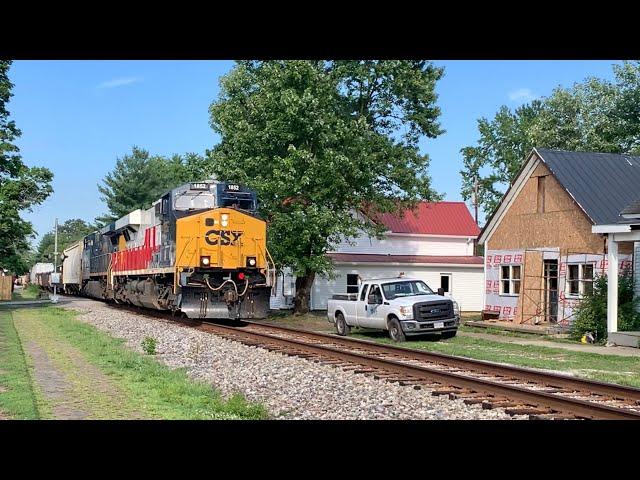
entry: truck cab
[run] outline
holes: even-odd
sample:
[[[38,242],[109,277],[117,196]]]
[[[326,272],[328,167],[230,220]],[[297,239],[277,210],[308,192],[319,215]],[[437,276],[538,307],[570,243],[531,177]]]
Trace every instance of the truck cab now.
[[[371,279],[361,281],[358,294],[346,294],[334,295],[328,302],[327,319],[335,325],[338,334],[347,335],[352,327],[386,330],[394,341],[404,341],[407,336],[411,336],[437,333],[443,338],[450,338],[456,335],[460,320],[460,314],[457,302],[453,299],[436,294],[425,282],[419,279],[399,277],[395,278]]]

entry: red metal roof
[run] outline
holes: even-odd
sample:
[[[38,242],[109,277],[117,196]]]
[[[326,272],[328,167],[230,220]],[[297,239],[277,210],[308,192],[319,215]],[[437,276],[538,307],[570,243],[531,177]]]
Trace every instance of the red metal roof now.
[[[379,215],[376,220],[384,224],[392,233],[427,234],[437,235],[470,236],[476,237],[480,231],[464,202],[445,201],[441,202],[420,202],[417,206],[415,212],[409,209],[405,211],[403,216],[385,213]]]
[[[397,255],[375,254],[336,253],[329,253],[328,256],[337,263],[346,262],[362,262],[385,263],[405,263],[409,264],[416,263],[452,264],[467,265],[483,265],[484,261],[482,256],[446,256],[424,255]]]

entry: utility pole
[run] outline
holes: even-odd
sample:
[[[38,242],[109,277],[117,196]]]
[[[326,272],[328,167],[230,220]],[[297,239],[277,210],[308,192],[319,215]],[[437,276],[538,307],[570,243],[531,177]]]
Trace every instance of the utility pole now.
[[[478,221],[478,178],[476,175],[474,178],[474,182],[472,198],[472,203],[474,207],[474,218],[477,225]]]
[[[54,272],[57,277],[57,267],[58,245],[58,220],[56,217],[55,222],[55,228],[54,255]],[[57,302],[57,283],[54,283],[54,294],[52,300],[54,303]],[[53,280],[53,275],[52,278]]]

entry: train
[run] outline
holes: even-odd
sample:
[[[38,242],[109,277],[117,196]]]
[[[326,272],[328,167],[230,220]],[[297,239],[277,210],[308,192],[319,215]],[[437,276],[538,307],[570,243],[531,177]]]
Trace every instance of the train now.
[[[243,319],[267,318],[272,285],[275,279],[275,268],[267,247],[266,221],[258,216],[258,203],[255,191],[238,184],[214,180],[186,183],[171,190],[155,201],[149,209],[138,209],[71,244],[63,250],[61,276],[58,286],[63,293],[80,295],[121,304],[125,304],[182,314],[190,318]]]

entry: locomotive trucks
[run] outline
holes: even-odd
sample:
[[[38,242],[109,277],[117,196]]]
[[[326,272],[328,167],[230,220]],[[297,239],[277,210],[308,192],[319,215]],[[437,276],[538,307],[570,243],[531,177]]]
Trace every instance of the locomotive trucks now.
[[[431,333],[439,333],[442,338],[450,338],[456,335],[460,320],[459,308],[456,301],[434,293],[424,281],[417,279],[399,277],[365,280],[361,283],[358,294],[346,294],[334,295],[328,302],[327,314],[329,322],[334,323],[338,335],[348,335],[351,327],[361,327],[388,331],[391,339],[398,342],[405,341],[406,337]]]

